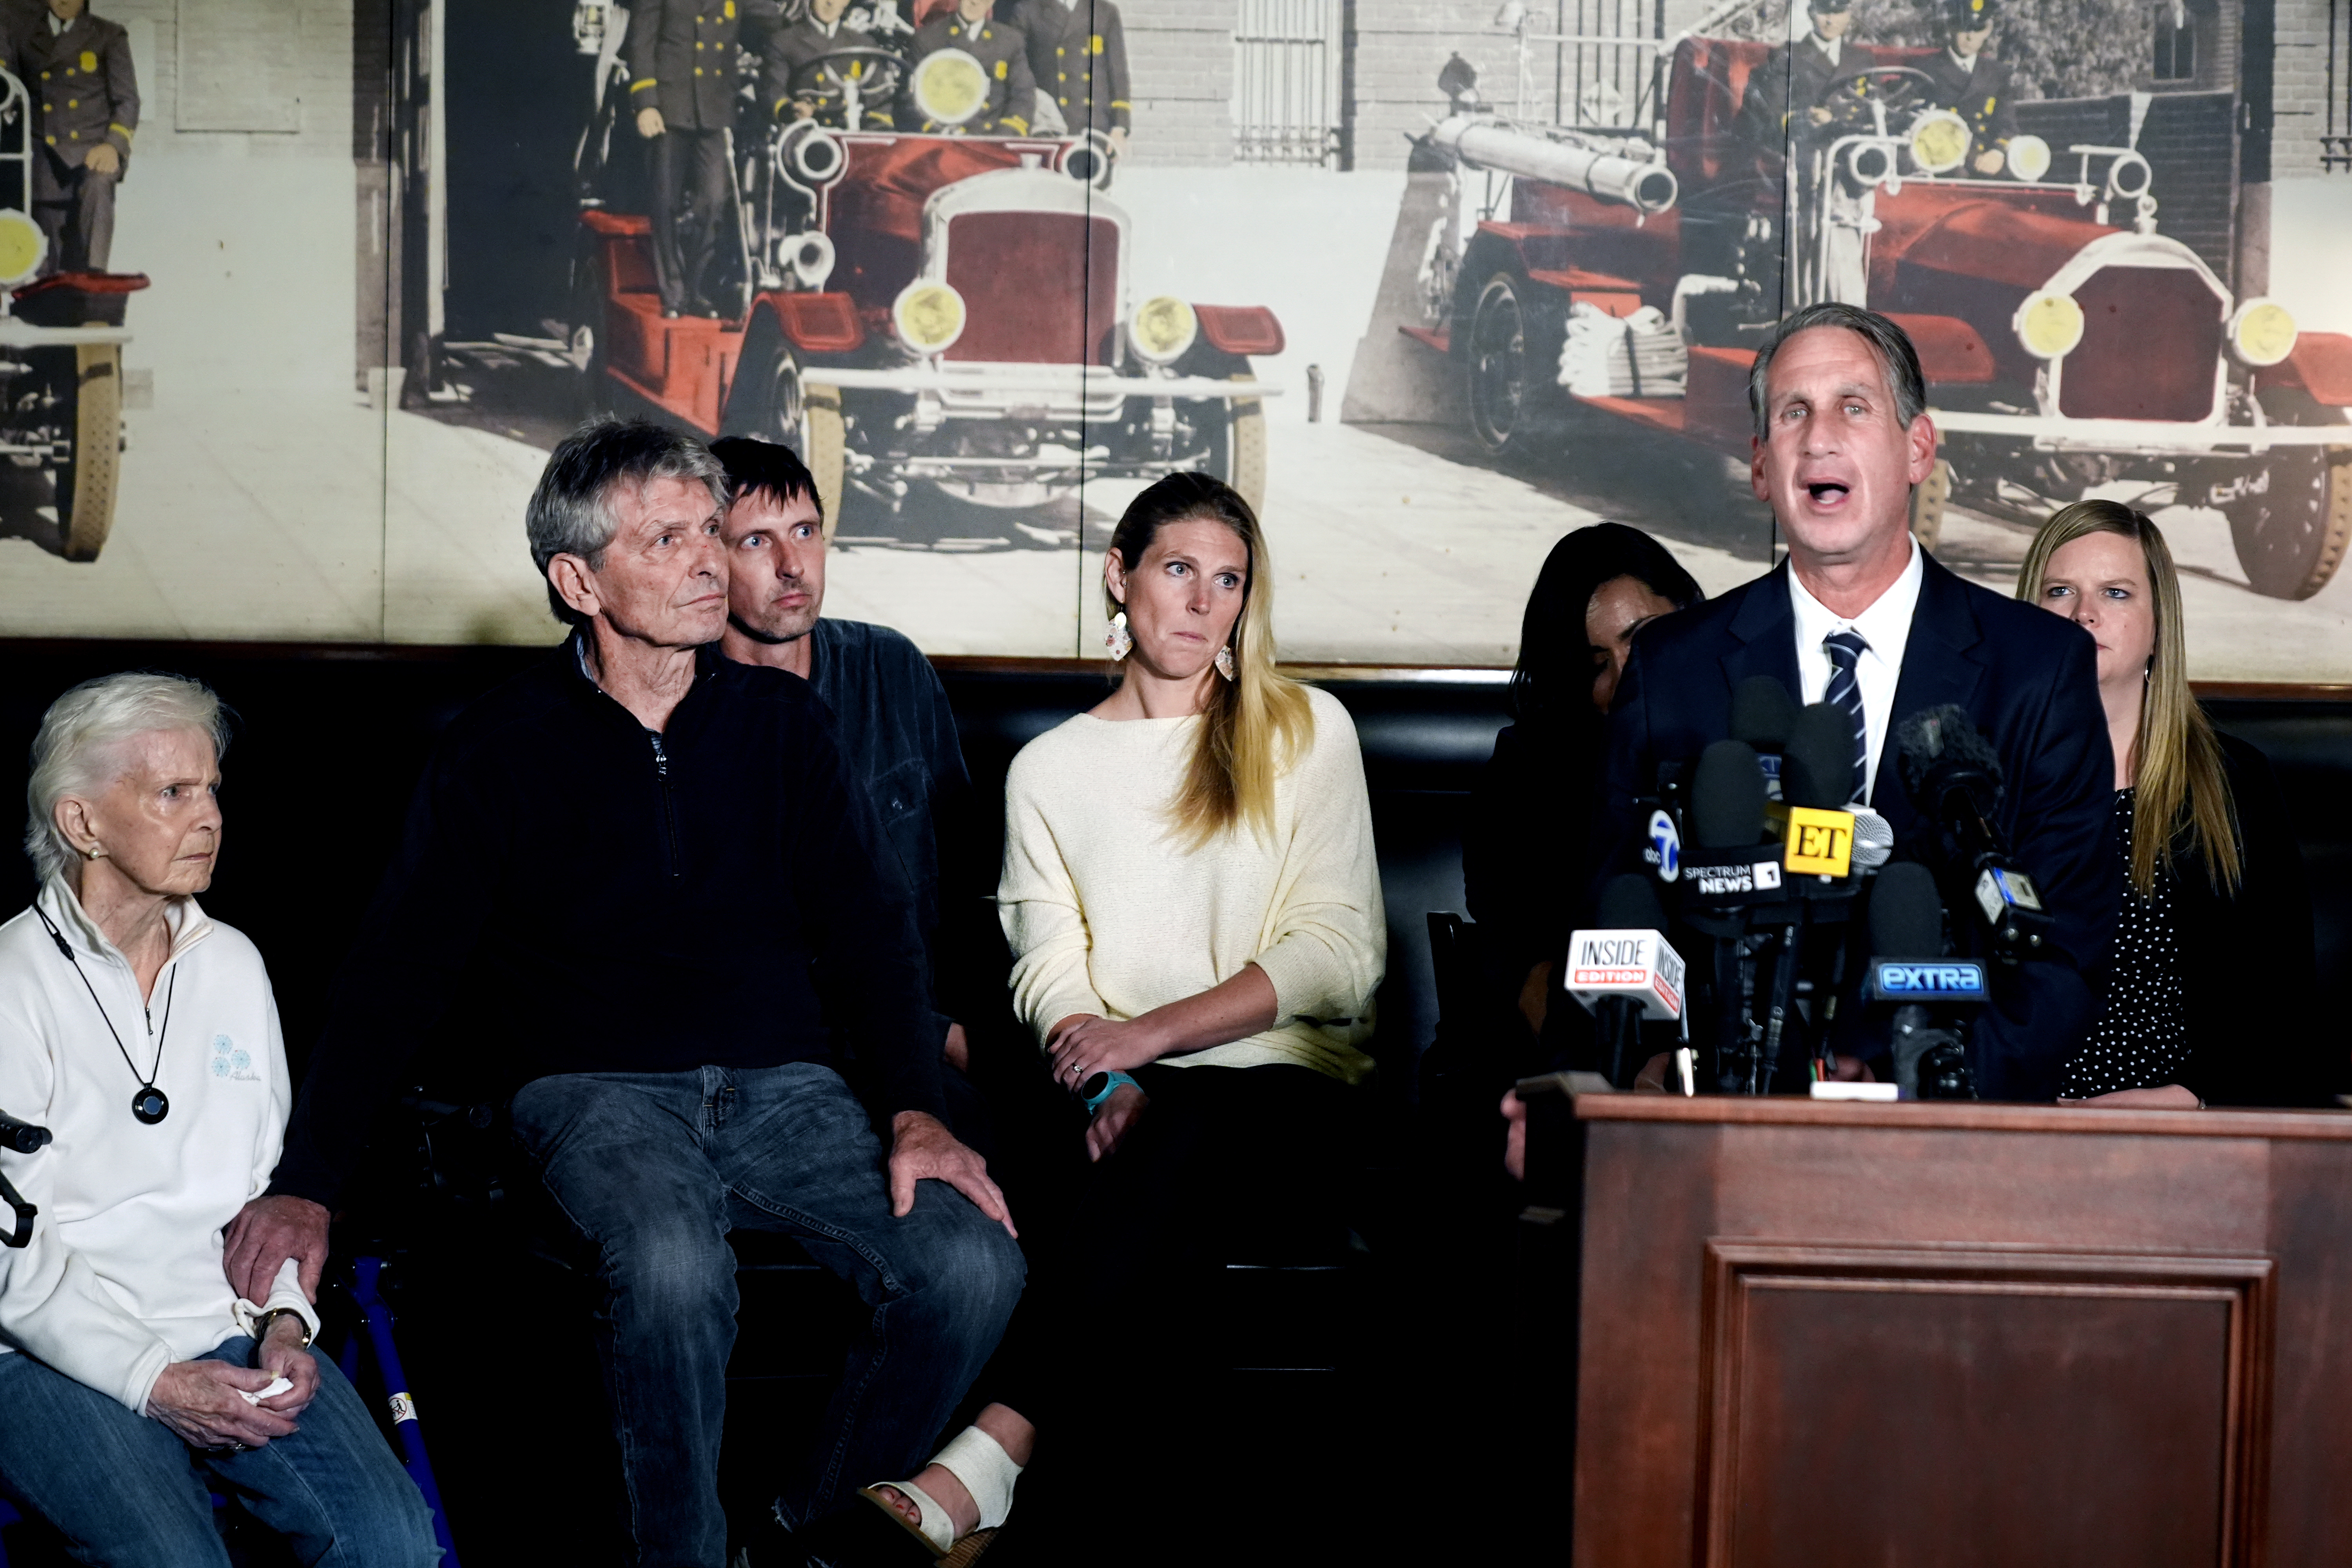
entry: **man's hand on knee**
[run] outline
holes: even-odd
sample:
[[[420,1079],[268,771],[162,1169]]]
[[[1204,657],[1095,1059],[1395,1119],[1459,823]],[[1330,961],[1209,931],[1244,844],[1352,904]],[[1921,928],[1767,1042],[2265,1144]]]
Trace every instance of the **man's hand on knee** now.
[[[257,1198],[244,1207],[225,1232],[225,1273],[233,1289],[245,1300],[257,1303],[268,1300],[282,1262],[290,1258],[298,1262],[299,1285],[307,1299],[315,1302],[328,1249],[329,1210],[315,1202],[286,1194]]]
[[[968,1198],[984,1215],[1002,1224],[1011,1236],[1018,1236],[1002,1191],[988,1174],[985,1161],[961,1142],[935,1117],[920,1111],[900,1111],[892,1120],[893,1142],[887,1164],[893,1215],[902,1218],[913,1211],[917,1182],[925,1179],[943,1180]]]

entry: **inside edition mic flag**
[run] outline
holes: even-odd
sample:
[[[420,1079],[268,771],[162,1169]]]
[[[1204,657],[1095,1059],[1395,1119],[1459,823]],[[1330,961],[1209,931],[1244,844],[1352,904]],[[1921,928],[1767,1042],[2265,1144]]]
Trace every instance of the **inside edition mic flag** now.
[[[1598,1020],[1602,1069],[1614,1086],[1628,1087],[1630,1074],[1642,1066],[1639,1025],[1644,1017],[1677,1021],[1685,1014],[1684,962],[1664,938],[1665,915],[1648,876],[1630,872],[1612,879],[1602,890],[1598,911],[1599,927],[1571,933],[1563,987]]]

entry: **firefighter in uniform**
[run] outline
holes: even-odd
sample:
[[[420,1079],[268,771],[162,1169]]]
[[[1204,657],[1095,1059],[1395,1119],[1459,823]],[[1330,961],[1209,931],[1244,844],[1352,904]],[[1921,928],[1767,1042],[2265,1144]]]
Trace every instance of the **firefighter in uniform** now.
[[[16,64],[34,102],[33,215],[50,240],[46,271],[105,271],[108,266],[113,232],[116,187],[126,170],[141,107],[126,28],[87,13],[87,0],[47,0],[45,12],[29,16],[17,35]]]
[[[944,48],[959,48],[978,59],[986,74],[988,99],[982,110],[958,127],[935,124],[922,118],[919,106],[913,113],[924,132],[956,134],[1029,134],[1036,97],[1026,42],[1019,28],[990,18],[991,0],[959,0],[954,12],[935,16],[916,31],[912,58],[916,71],[927,57]]]
[[[2004,169],[2007,145],[2018,131],[2009,74],[2003,62],[1983,54],[1996,17],[1996,0],[1948,0],[1943,17],[1947,49],[1918,65],[1935,82],[1927,97],[1933,106],[1952,110],[1968,124],[1973,138],[1966,167],[1979,175],[1998,175]]]
[[[664,317],[713,313],[699,293],[730,197],[730,138],[738,89],[739,0],[635,0],[625,47],[631,76],[630,100],[639,133],[650,145],[655,271]]]
[[[770,34],[764,47],[763,98],[777,119],[815,119],[830,128],[845,129],[845,100],[836,94],[807,89],[795,92],[792,79],[802,68],[831,53],[850,48],[884,47],[876,36],[843,22],[850,0],[810,0],[807,16]],[[880,99],[861,100],[861,127],[890,129],[894,122],[887,95]],[[840,74],[860,79],[872,74],[873,66],[854,60],[840,68]]]
[[[1026,37],[1031,68],[1039,89],[1057,107],[1070,134],[1080,135],[1092,129],[1106,132],[1115,152],[1124,153],[1131,127],[1130,79],[1122,19],[1114,0],[1024,0],[1013,19]]]
[[[1810,8],[1811,27],[1805,37],[1774,48],[1748,77],[1735,124],[1740,136],[1776,164],[1791,145],[1830,123],[1834,114],[1826,102],[1831,82],[1839,76],[1871,63],[1859,56],[1850,62],[1843,57],[1843,41],[1851,22],[1852,0],[1814,0]]]

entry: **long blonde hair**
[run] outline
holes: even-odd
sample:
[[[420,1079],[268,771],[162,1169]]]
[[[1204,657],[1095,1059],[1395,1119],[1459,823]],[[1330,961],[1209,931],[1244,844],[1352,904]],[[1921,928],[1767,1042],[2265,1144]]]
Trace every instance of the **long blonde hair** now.
[[[2019,574],[2017,597],[2038,605],[2051,560],[2063,545],[2101,531],[2132,540],[2140,546],[2157,614],[2155,647],[2146,679],[2134,753],[2135,819],[2129,876],[2140,897],[2152,897],[2159,860],[2176,866],[2175,847],[2199,850],[2214,890],[2234,892],[2242,876],[2239,829],[2219,740],[2190,690],[2187,677],[2182,605],[2174,562],[2161,532],[2145,514],[2113,500],[2090,499],[2061,509],[2036,534]]]
[[[1134,575],[1160,529],[1171,523],[1202,520],[1223,525],[1238,537],[1249,555],[1244,603],[1230,640],[1237,679],[1213,681],[1194,753],[1170,809],[1178,834],[1192,847],[1202,846],[1238,822],[1269,837],[1273,831],[1276,782],[1291,762],[1313,742],[1313,719],[1305,687],[1276,671],[1273,632],[1273,574],[1261,524],[1248,502],[1229,486],[1207,475],[1188,471],[1167,476],[1143,491],[1126,510],[1109,542],[1128,574]],[[1105,584],[1106,615],[1115,616],[1123,609]]]

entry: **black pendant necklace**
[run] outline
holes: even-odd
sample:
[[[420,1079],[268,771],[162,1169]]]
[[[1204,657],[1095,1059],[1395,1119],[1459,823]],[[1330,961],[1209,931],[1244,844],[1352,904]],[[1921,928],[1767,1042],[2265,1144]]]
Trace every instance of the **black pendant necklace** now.
[[[132,1115],[140,1123],[152,1126],[161,1122],[169,1115],[170,1100],[157,1086],[176,981],[176,967],[167,984],[166,1005],[162,1029],[158,1031],[154,1062],[149,1073],[142,1078],[86,973],[79,969],[78,959],[57,926],[36,905],[36,910],[62,955],[66,956],[87,990],[131,1074],[140,1079],[140,1086],[131,1101]]]

